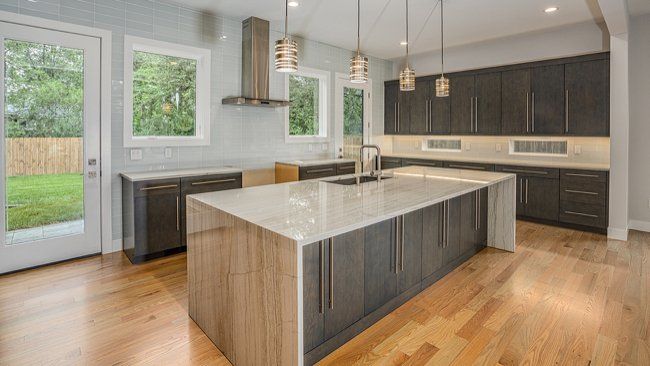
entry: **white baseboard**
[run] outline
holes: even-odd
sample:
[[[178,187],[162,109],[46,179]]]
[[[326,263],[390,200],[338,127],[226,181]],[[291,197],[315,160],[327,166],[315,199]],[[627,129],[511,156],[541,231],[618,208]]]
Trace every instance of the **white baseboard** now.
[[[641,231],[646,232],[650,232],[650,222],[637,220],[630,220],[629,223],[629,228],[633,230]]]
[[[608,235],[607,233],[608,238],[617,240],[626,241],[627,241],[628,235],[628,228],[624,228],[624,229],[609,227],[608,230]]]

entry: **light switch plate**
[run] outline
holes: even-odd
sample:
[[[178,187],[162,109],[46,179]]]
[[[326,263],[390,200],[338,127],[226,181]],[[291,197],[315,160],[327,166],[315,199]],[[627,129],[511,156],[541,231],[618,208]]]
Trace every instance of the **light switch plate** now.
[[[165,158],[170,159],[172,158],[172,148],[168,147],[167,146],[164,150],[164,152]]]
[[[502,147],[501,144],[496,144],[495,147],[496,152],[500,152],[502,151]]]
[[[130,157],[132,161],[137,160],[142,160],[143,157],[141,149],[131,149],[130,152]]]

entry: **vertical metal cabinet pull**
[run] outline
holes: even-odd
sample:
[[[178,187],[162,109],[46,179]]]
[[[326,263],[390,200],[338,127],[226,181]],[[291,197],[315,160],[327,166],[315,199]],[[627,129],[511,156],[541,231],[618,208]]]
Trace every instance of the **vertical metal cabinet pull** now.
[[[398,131],[397,126],[398,107],[398,103],[394,103],[394,124],[395,132],[397,132]]]
[[[481,210],[481,190],[479,190],[478,193],[478,213],[479,211],[478,218],[478,229],[481,229],[481,221],[482,215],[480,214]]]
[[[325,301],[325,267],[325,244],[323,240],[319,241],[320,251],[319,280],[320,286],[319,313],[322,314],[324,313]]]
[[[524,189],[523,180],[524,179],[520,178],[520,185],[519,183],[520,189],[520,203],[523,203],[523,193]]]
[[[530,93],[527,92],[526,95],[526,132],[528,133],[530,130],[529,126],[530,124],[530,111],[529,107],[530,99]]]
[[[525,189],[526,187],[525,199],[525,203],[528,204],[528,188],[529,182],[527,178],[526,180],[526,185]]]
[[[432,107],[432,101],[433,100],[429,99],[429,132],[434,132],[431,130],[433,130]]]
[[[470,120],[471,132],[473,132],[474,116],[474,108],[473,97],[470,97]]]
[[[177,231],[180,231],[180,200],[179,196],[176,196],[176,227]]]
[[[405,231],[404,214],[401,218],[400,223],[401,221],[400,228],[400,248],[401,246],[400,253],[400,269],[403,273],[404,269],[404,256],[405,236]]]
[[[400,108],[401,110],[400,102],[398,102],[397,105],[397,131],[398,133],[401,129],[401,121]]]
[[[449,205],[449,201],[447,201],[447,212],[446,217],[447,215],[446,222],[446,226],[445,230],[446,234],[446,245],[448,248],[448,241],[449,225],[450,217],[449,219],[450,213],[449,215],[450,210]]]
[[[478,230],[479,226],[478,222],[479,210],[478,204],[479,196],[478,197],[479,191],[477,191],[479,190],[475,191],[475,230]]]
[[[566,90],[565,91],[565,132],[569,133],[569,93],[568,89]]]
[[[535,130],[535,94],[536,93],[532,92],[532,96],[531,100],[532,110],[531,116],[532,122],[532,131],[534,134]]]
[[[478,107],[478,97],[476,97],[474,98],[475,102],[475,130],[474,132],[478,133],[478,114],[479,116]]]
[[[330,238],[329,241],[330,246],[329,249],[329,255],[330,259],[329,268],[329,308],[334,310],[334,298],[333,294],[334,290],[334,238]]]

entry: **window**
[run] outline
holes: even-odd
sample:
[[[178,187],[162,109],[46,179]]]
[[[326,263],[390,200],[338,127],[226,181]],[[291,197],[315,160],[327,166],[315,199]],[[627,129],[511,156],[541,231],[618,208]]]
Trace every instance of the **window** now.
[[[327,122],[327,114],[329,78],[329,73],[324,71],[302,68],[299,71],[288,75],[287,90],[287,98],[291,101],[291,105],[288,109],[286,120],[286,139],[290,142],[304,142],[323,141],[327,140],[327,131],[328,127]]]
[[[210,145],[210,75],[211,55],[210,50],[191,47],[129,36],[125,36],[124,119],[124,146],[129,147],[156,146],[185,146]]]

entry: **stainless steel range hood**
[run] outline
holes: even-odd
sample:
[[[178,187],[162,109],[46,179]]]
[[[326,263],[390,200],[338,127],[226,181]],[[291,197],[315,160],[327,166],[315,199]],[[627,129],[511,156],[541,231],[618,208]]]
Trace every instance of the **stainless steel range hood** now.
[[[269,22],[259,18],[251,17],[243,21],[242,42],[242,96],[224,98],[221,104],[228,105],[259,106],[260,107],[285,107],[290,105],[289,101],[269,99],[269,70],[270,66],[269,57],[270,52],[269,35]]]

